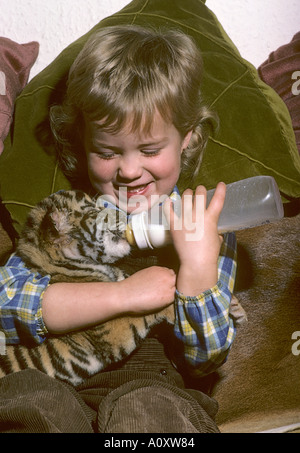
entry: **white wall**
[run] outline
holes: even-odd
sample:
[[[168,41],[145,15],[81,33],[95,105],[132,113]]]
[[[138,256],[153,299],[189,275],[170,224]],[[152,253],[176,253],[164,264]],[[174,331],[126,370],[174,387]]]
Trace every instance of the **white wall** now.
[[[252,63],[257,67],[266,60],[271,52],[275,50],[280,46],[289,42],[297,32],[300,32],[300,0],[207,0],[206,4],[216,15],[227,33],[238,48],[243,57]]]
[[[31,72],[31,77],[35,75],[54,59],[65,47],[86,32],[102,19],[116,12],[127,4],[130,0],[0,0],[0,36],[4,36],[23,44],[32,40],[40,42],[40,50],[38,59]],[[237,46],[243,57],[253,63],[256,67],[266,59],[271,51],[290,41],[295,33],[300,31],[300,0],[207,0],[206,4],[216,14],[226,31]]]

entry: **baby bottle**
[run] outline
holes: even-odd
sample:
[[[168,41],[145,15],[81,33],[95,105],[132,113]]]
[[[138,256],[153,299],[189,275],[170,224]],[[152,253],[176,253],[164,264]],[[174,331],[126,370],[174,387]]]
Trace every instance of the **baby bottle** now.
[[[238,181],[227,185],[226,192],[225,203],[219,218],[218,227],[219,234],[253,227],[281,219],[284,215],[282,203],[278,187],[273,177],[267,176],[256,176],[250,178]],[[162,247],[171,241],[171,237],[167,221],[163,212],[163,204],[150,208],[150,210],[131,215],[126,230],[126,236],[129,243],[136,246],[141,249]],[[180,215],[181,202],[180,197],[175,195],[172,200],[175,212]],[[207,205],[208,205],[214,193],[215,189],[207,191]],[[157,211],[153,216],[153,209]]]

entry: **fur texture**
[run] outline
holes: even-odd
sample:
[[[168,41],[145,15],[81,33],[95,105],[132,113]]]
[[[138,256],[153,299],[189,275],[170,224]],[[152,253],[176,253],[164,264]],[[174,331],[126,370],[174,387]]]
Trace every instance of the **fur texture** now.
[[[82,191],[61,191],[46,198],[31,210],[19,241],[16,253],[22,258],[28,268],[43,275],[51,274],[51,282],[119,281],[128,275],[116,264],[130,253],[130,246],[125,238],[126,214],[114,209],[96,207],[96,202]],[[22,369],[35,368],[51,376],[78,386],[82,381],[129,355],[149,333],[152,327],[164,321],[174,323],[174,307],[172,305],[157,313],[139,317],[120,317],[88,329],[59,336],[51,336],[40,345],[24,346],[19,345],[6,347],[6,355],[0,356],[0,377]]]
[[[219,401],[219,411],[216,420],[222,432],[255,432],[300,422],[300,393],[299,389],[300,375],[300,355],[295,354],[296,341],[293,337],[294,333],[300,332],[300,214],[293,217],[287,217],[275,223],[237,232],[238,248],[238,269],[235,293],[247,312],[248,322],[240,327],[226,363],[217,373],[217,380],[212,394]]]

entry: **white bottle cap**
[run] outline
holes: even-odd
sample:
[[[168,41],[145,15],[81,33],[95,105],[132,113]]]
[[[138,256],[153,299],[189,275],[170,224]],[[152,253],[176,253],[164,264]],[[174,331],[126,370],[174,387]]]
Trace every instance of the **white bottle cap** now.
[[[148,215],[147,211],[143,211],[142,213],[136,214],[131,217],[131,224],[134,235],[135,241],[139,249],[153,249],[153,247],[150,242],[148,238],[147,231],[147,223]]]

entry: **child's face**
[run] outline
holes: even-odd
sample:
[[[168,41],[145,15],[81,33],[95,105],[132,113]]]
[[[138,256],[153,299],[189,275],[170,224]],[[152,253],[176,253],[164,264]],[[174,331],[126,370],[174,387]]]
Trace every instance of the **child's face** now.
[[[137,209],[142,210],[148,209],[163,195],[169,195],[177,182],[180,172],[181,153],[188,145],[192,132],[188,133],[186,137],[182,138],[178,131],[172,124],[164,122],[160,115],[156,114],[154,118],[152,129],[150,134],[138,133],[132,133],[128,127],[114,134],[101,130],[101,122],[93,122],[85,121],[85,146],[87,158],[89,178],[94,189],[104,195],[109,195],[116,205],[130,213]]]

